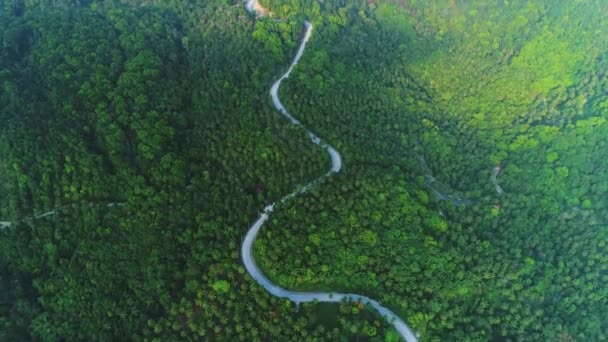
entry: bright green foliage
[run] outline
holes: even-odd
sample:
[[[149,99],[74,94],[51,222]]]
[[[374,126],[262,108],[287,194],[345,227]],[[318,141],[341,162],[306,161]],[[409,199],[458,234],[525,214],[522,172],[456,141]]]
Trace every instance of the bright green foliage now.
[[[0,341],[110,340],[298,340],[304,337],[327,340],[384,333],[387,324],[368,313],[340,314],[335,307],[327,318],[317,304],[298,307],[269,295],[247,276],[239,258],[241,238],[261,207],[325,171],[328,162],[320,149],[309,144],[305,131],[289,125],[269,104],[267,89],[290,55],[302,26],[281,26],[270,34],[282,33],[274,51],[251,39],[257,29],[243,8],[215,2],[203,4],[185,1],[129,1],[125,7],[116,2],[68,1],[8,1],[0,11],[0,219],[18,221],[12,228],[0,231]],[[33,216],[54,209],[56,214],[34,220]]]
[[[244,11],[240,1],[138,0],[9,1],[0,5],[0,219],[19,223],[0,232],[0,340],[322,340],[398,341],[398,335],[360,303],[295,305],[267,294],[246,274],[239,257],[241,238],[261,208],[328,170],[326,152],[310,144],[304,131],[287,123],[271,106],[267,89],[293,57],[305,19],[314,23],[314,34],[301,61],[280,89],[282,101],[299,120],[342,153],[345,168],[308,193],[277,205],[253,250],[266,274],[283,287],[311,290],[341,290],[369,295],[391,308],[428,341],[474,340],[597,341],[608,340],[608,251],[607,152],[608,117],[608,7],[604,1],[371,1],[261,0],[274,17],[258,19]],[[35,220],[31,216],[58,208],[58,214]]]
[[[389,1],[345,4],[347,25],[338,32],[325,21],[316,22],[317,39],[313,39],[295,74],[281,89],[283,98],[303,122],[342,150],[346,169],[320,189],[279,208],[267,234],[256,244],[256,253],[265,271],[281,285],[291,288],[360,291],[389,305],[429,340],[600,340],[608,338],[606,315],[608,293],[605,286],[607,220],[605,194],[608,189],[606,156],[605,91],[608,85],[606,50],[607,6],[599,1],[557,4],[553,2],[471,2],[446,1]],[[469,198],[473,204],[463,208],[444,198],[448,194]],[[503,192],[499,193],[490,179],[495,166],[501,168],[496,180]],[[426,188],[430,172],[441,197]],[[377,234],[376,248],[370,248],[366,238],[370,231]],[[323,237],[314,247],[304,237],[314,235]]]
[[[212,286],[213,290],[214,290],[219,293],[225,294],[225,293],[229,292],[230,288],[230,284],[226,281],[224,280],[220,280],[215,282],[214,282]]]

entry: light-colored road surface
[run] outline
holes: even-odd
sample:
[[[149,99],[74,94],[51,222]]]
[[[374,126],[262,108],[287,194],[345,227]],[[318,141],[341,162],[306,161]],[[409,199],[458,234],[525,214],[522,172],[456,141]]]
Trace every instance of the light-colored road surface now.
[[[390,310],[371,298],[356,294],[329,292],[299,292],[287,290],[276,285],[265,276],[255,262],[253,255],[253,245],[260,230],[271,214],[275,205],[274,203],[267,206],[257,220],[249,229],[243,242],[241,252],[244,265],[252,278],[274,296],[288,299],[295,303],[310,302],[340,302],[344,300],[358,301],[365,304],[369,304],[391,323],[405,340],[409,342],[417,341],[417,337],[407,324]],[[278,96],[278,90],[282,81],[287,78],[301,57],[312,32],[312,25],[306,21],[306,32],[296,55],[287,72],[277,81],[272,85],[270,93],[275,108],[294,124],[302,127],[307,130],[310,138],[313,143],[326,149],[331,158],[332,165],[330,170],[325,174],[301,188],[283,197],[280,201],[284,202],[300,194],[304,193],[324,179],[332,174],[340,171],[342,167],[342,160],[338,151],[328,144],[321,142],[321,139],[307,129],[285,109]]]

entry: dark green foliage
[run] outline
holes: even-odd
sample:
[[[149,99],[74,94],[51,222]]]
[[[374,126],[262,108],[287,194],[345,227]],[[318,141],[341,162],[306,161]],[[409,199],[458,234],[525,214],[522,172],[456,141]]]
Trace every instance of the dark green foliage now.
[[[338,30],[329,25],[330,14],[315,19],[316,36],[294,74],[281,89],[283,100],[306,124],[344,153],[345,171],[320,189],[277,209],[277,214],[255,248],[264,270],[282,286],[306,289],[357,291],[383,300],[429,340],[557,340],[601,340],[606,338],[608,295],[606,288],[606,211],[605,142],[606,131],[605,94],[605,37],[591,34],[605,30],[605,5],[597,1],[578,6],[519,2],[508,5],[490,5],[481,1],[459,6],[454,2],[380,2],[364,5],[347,4],[333,15],[346,14]],[[435,201],[433,190],[426,187],[430,174],[443,184],[432,187],[446,195],[467,197],[472,205],[456,207],[452,201]],[[497,181],[505,192],[499,195],[491,181],[492,169],[499,166]]]
[[[0,129],[1,217],[18,223],[0,233],[0,340],[75,340],[166,339],[275,340],[277,336],[295,339],[304,336],[333,340],[347,331],[349,335],[363,334],[369,325],[367,315],[352,315],[332,324],[313,319],[319,310],[314,305],[301,308],[270,297],[249,279],[239,261],[240,240],[259,208],[324,171],[328,160],[308,143],[305,132],[290,126],[268,105],[267,87],[285,60],[273,61],[263,47],[251,40],[252,24],[243,9],[216,4],[198,8],[190,17],[182,17],[169,6],[133,8],[105,4],[93,10],[65,4],[58,7],[27,3],[23,14],[2,13],[0,61],[0,117],[3,123]],[[34,219],[47,210],[56,210],[55,215]],[[376,322],[379,332],[387,325]]]
[[[358,303],[296,305],[270,296],[249,278],[240,262],[240,240],[260,209],[327,171],[326,152],[310,144],[304,131],[288,124],[271,106],[267,89],[293,57],[305,19],[314,23],[314,33],[302,60],[280,89],[282,101],[303,124],[342,152],[345,168],[312,191],[278,206],[253,250],[266,274],[283,287],[307,290],[347,291],[369,295],[392,309],[427,340],[469,340],[600,341],[608,338],[607,242],[606,159],[608,66],[606,5],[600,1],[557,4],[553,2],[361,1],[261,0],[274,16],[255,20],[238,1],[11,1],[0,4],[0,219],[18,223],[0,231],[0,340],[346,340],[396,340],[388,325]],[[54,209],[54,216],[34,217]]]

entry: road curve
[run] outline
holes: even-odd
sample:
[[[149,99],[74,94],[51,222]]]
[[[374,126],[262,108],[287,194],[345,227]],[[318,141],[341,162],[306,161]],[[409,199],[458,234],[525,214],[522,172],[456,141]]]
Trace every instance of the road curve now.
[[[497,193],[499,194],[503,194],[504,192],[500,186],[497,181],[497,177],[501,172],[502,170],[500,166],[497,166],[493,168],[490,180],[491,180],[491,182],[495,187]]]
[[[408,342],[416,342],[418,339],[408,325],[390,310],[371,298],[357,294],[330,292],[298,292],[285,289],[275,284],[265,276],[255,262],[253,255],[253,245],[260,230],[273,211],[275,202],[264,208],[258,219],[250,227],[243,242],[241,252],[243,262],[248,272],[254,280],[275,297],[284,298],[296,303],[311,302],[327,302],[334,303],[346,300],[357,301],[372,306],[382,316],[391,323],[403,338]],[[297,53],[292,63],[286,73],[271,86],[270,94],[275,108],[294,124],[307,130],[311,142],[326,149],[331,159],[332,165],[328,172],[299,189],[283,197],[280,201],[284,202],[300,194],[304,193],[324,179],[331,175],[340,171],[342,167],[342,159],[338,151],[328,144],[321,142],[320,138],[303,126],[296,118],[289,114],[279,99],[278,92],[281,82],[288,77],[301,57],[312,32],[312,24],[305,22],[306,31]]]
[[[463,206],[465,207],[473,204],[473,201],[471,200],[454,195],[449,195],[445,190],[446,187],[442,184],[433,176],[432,171],[428,165],[425,156],[420,154],[416,154],[417,158],[419,159],[420,165],[422,169],[425,174],[425,186],[431,190],[435,196],[438,201],[448,201],[452,203],[457,206]],[[416,142],[416,146],[419,147],[420,145],[419,139],[417,137]]]

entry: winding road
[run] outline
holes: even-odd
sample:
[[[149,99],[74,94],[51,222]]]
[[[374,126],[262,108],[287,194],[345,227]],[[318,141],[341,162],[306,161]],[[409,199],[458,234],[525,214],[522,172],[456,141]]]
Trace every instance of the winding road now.
[[[457,206],[468,206],[474,203],[468,199],[453,195],[449,195],[446,191],[441,190],[441,188],[446,188],[443,184],[438,181],[433,175],[431,170],[428,165],[424,156],[419,154],[417,156],[420,162],[421,167],[425,173],[425,186],[431,190],[435,196],[438,201],[447,201],[452,203]],[[417,140],[416,144],[419,146],[419,142]]]
[[[250,227],[243,242],[241,252],[244,265],[253,279],[275,297],[285,298],[297,304],[305,302],[325,302],[336,303],[345,300],[357,301],[371,306],[382,316],[391,323],[403,338],[408,342],[414,342],[418,341],[417,337],[407,324],[390,310],[371,298],[357,294],[330,292],[298,292],[285,289],[275,284],[264,275],[256,263],[253,256],[253,245],[260,230],[273,211],[275,202],[264,208],[258,219]],[[297,53],[292,63],[286,73],[272,85],[270,93],[275,108],[294,124],[307,130],[311,142],[324,148],[328,153],[331,159],[332,165],[328,172],[299,189],[283,197],[280,201],[282,203],[298,195],[306,192],[311,188],[329,176],[340,171],[342,167],[342,160],[338,151],[331,146],[322,142],[320,138],[310,131],[288,112],[280,101],[278,93],[281,82],[288,77],[304,52],[306,44],[311,36],[313,27],[311,23],[305,22],[306,31]]]

